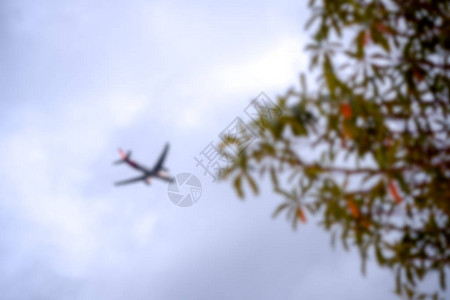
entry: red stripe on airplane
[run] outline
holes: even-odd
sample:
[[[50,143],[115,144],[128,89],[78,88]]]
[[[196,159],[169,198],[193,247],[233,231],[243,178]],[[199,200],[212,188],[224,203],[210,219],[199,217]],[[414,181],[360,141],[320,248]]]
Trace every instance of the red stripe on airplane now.
[[[123,150],[119,148],[118,150],[120,155],[122,158],[122,159],[126,159],[126,154]]]

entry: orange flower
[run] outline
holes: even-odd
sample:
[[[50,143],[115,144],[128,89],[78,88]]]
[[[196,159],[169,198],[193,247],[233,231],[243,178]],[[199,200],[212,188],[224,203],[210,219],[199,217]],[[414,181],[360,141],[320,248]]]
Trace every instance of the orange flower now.
[[[348,199],[347,202],[347,204],[349,208],[351,213],[355,218],[359,218],[360,214],[359,210],[355,203],[350,199]]]
[[[364,31],[363,36],[363,45],[367,45],[370,41],[371,37],[370,38],[370,33],[368,31]]]
[[[388,147],[388,148],[392,146],[393,142],[392,138],[391,137],[387,137],[385,140],[385,146]]]
[[[360,223],[363,228],[368,229],[369,229],[370,225],[370,222],[366,219],[361,219],[361,222]]]
[[[413,71],[414,76],[419,82],[423,80],[424,79],[424,75],[422,71],[416,68]]]
[[[302,223],[306,223],[307,220],[305,215],[302,209],[300,208],[298,208],[297,211],[297,215],[299,219],[300,219]]]
[[[382,23],[378,23],[377,22],[376,27],[380,32],[387,33],[391,33],[391,29],[387,27],[387,26]]]
[[[340,112],[344,119],[350,119],[352,116],[352,110],[351,106],[347,103],[342,103],[340,106]]]
[[[403,200],[400,195],[399,196],[398,190],[393,180],[391,179],[388,184],[389,191],[391,195],[394,199],[394,201],[398,204],[402,202]]]

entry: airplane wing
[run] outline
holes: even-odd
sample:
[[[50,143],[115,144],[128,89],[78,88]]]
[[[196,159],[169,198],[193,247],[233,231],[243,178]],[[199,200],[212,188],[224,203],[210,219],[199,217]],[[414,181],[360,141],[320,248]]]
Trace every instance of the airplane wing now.
[[[140,181],[145,180],[146,176],[141,176],[137,177],[121,181],[115,183],[116,186],[127,184],[134,183]]]
[[[157,176],[155,177],[161,180],[166,181],[170,183],[174,182],[176,180],[172,177],[167,176]]]
[[[162,169],[165,158],[167,154],[169,148],[169,144],[167,143],[164,148],[163,151],[160,156],[154,168],[155,171]]]
[[[119,149],[119,152],[121,157],[122,158],[117,161],[113,163],[116,164],[126,163],[133,168],[141,171],[147,173],[151,171],[146,167],[138,163],[131,159],[131,151],[129,151],[126,153],[121,149]]]

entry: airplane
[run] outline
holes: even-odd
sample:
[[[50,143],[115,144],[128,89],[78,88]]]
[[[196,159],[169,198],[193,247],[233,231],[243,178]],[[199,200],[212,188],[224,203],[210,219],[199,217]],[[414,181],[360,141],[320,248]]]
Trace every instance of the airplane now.
[[[129,179],[117,182],[114,184],[117,186],[143,181],[150,186],[152,178],[157,178],[168,182],[172,182],[174,181],[173,177],[170,177],[167,172],[168,170],[163,165],[169,148],[169,144],[166,144],[159,158],[154,167],[150,169],[131,160],[131,150],[126,153],[121,149],[119,149],[120,159],[114,162],[114,164],[118,164],[125,163],[133,168],[138,170],[144,173],[143,175]]]

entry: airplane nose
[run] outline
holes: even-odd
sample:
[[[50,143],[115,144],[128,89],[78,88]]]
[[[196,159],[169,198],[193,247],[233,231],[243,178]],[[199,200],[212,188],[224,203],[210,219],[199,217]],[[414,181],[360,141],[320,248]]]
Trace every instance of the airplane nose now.
[[[124,159],[126,158],[126,155],[124,151],[120,148],[119,147],[118,151],[121,157]]]

